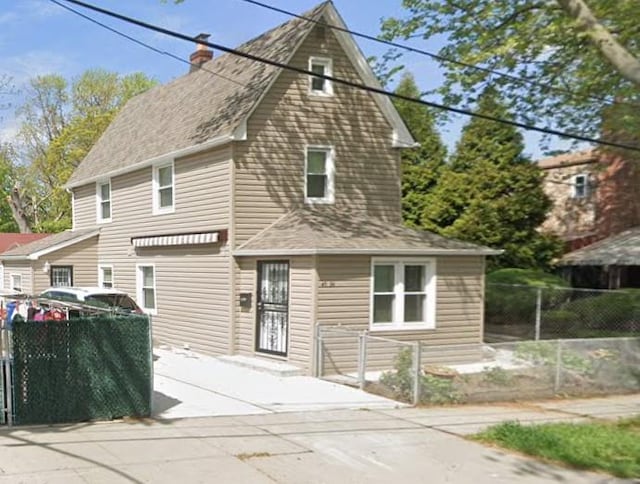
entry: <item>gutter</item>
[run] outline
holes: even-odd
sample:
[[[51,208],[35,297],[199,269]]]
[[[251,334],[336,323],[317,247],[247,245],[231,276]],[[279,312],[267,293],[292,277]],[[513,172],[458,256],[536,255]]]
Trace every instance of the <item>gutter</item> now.
[[[242,250],[232,251],[232,255],[236,257],[254,256],[315,255],[403,255],[426,256],[489,256],[502,254],[504,250],[484,249],[455,250],[443,249],[270,249],[262,250],[240,249]]]

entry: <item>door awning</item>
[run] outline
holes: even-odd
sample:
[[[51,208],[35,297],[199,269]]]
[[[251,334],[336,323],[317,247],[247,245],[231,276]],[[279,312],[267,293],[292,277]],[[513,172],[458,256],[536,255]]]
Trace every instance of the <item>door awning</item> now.
[[[137,237],[130,238],[132,245],[137,248],[150,247],[176,246],[187,245],[196,245],[217,243],[220,238],[220,232],[216,231],[212,232],[189,233],[149,236]]]

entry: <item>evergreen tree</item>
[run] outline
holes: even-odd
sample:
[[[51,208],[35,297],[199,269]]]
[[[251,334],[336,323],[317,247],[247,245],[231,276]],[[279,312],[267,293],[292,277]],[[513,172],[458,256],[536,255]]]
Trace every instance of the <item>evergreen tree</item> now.
[[[448,236],[505,250],[504,254],[489,262],[495,267],[547,267],[553,257],[559,255],[560,243],[555,239],[540,233],[536,230],[545,219],[552,203],[542,189],[543,174],[539,168],[523,155],[523,136],[513,127],[474,117],[465,127],[450,163],[443,171],[437,186],[426,199],[421,221],[424,227]],[[501,118],[510,118],[495,89],[488,88],[480,97],[477,112]]]
[[[394,103],[400,115],[420,146],[415,148],[403,150],[402,159],[402,207],[404,220],[407,225],[420,228],[420,219],[425,207],[425,197],[435,186],[439,175],[445,163],[446,149],[435,127],[435,119],[428,107],[404,100],[395,99]],[[408,97],[419,98],[421,94],[413,76],[405,73],[395,92]]]

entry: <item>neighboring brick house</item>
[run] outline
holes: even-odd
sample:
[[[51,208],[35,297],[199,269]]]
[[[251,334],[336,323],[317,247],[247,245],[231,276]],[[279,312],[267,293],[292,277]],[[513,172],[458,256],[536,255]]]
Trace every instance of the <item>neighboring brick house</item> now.
[[[567,242],[567,251],[575,250],[640,224],[640,196],[637,163],[625,160],[618,155],[593,149],[561,155],[541,160],[537,163],[545,172],[544,190],[554,203],[553,208],[541,229],[557,235]]]
[[[458,360],[479,356],[482,339],[485,257],[499,251],[406,228],[401,223],[401,150],[415,143],[388,97],[227,54],[217,57],[200,47],[191,59],[202,67],[163,86],[158,86],[128,102],[71,177],[68,186],[73,195],[73,230],[4,254],[5,264],[25,268],[34,293],[43,289],[45,264],[69,266],[77,285],[110,284],[131,293],[152,317],[155,339],[212,354],[235,354],[268,356],[286,360],[311,372],[315,363],[314,325],[334,325],[427,344],[426,357],[438,356],[437,346],[457,344],[449,359]],[[347,28],[330,1],[305,14],[319,24],[296,18],[240,46],[239,50],[317,73],[375,86],[378,81],[350,34],[322,26],[322,22]],[[342,346],[334,358],[356,363],[358,347],[355,339]]]

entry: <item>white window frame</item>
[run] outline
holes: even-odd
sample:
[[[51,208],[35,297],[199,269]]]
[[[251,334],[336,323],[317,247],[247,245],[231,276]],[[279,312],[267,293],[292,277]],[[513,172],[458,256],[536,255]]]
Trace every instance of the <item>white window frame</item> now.
[[[588,198],[590,194],[590,189],[589,182],[590,178],[588,173],[580,173],[573,176],[572,181],[572,198],[579,199],[583,199]],[[584,179],[584,184],[582,185],[583,189],[583,193],[581,194],[578,193],[578,181],[579,177]]]
[[[18,286],[18,292],[23,292],[23,278],[21,273],[10,273],[9,278],[10,288],[11,290],[15,290],[16,285],[14,282],[14,278],[18,277],[20,279],[20,283]]]
[[[406,331],[436,329],[436,297],[437,275],[437,264],[435,258],[428,258],[376,257],[371,259],[370,280],[370,316],[369,325],[371,331],[388,331],[393,330]],[[404,295],[409,294],[419,294],[414,292],[404,293],[404,269],[405,265],[420,265],[425,267],[425,288],[418,293],[426,295],[425,321],[419,322],[404,322]],[[394,289],[395,303],[393,311],[393,321],[388,323],[374,323],[375,265],[394,265]]]
[[[307,145],[305,151],[304,176],[304,195],[305,203],[310,204],[331,204],[335,202],[335,152],[333,146],[321,145]],[[325,170],[325,176],[327,177],[326,188],[326,197],[308,197],[308,160],[310,151],[320,151],[326,153]]]
[[[111,179],[96,182],[96,220],[98,224],[105,223],[109,223],[112,221],[113,211],[112,194],[112,190]],[[102,218],[102,207],[104,203],[109,203],[109,212],[110,216],[107,218]],[[109,190],[109,197],[107,201],[102,198],[102,192],[101,187],[108,184]]]
[[[333,66],[332,59],[328,58],[313,56],[309,58],[308,69],[311,73],[313,65],[320,65],[324,67],[324,75],[333,77]],[[329,79],[324,79],[323,90],[317,90],[313,88],[313,82],[314,76],[309,76],[309,94],[314,96],[327,97],[333,96],[334,92],[332,83]]]
[[[175,169],[173,160],[171,162],[154,165],[153,168],[152,196],[153,200],[153,214],[156,215],[171,213],[175,212],[176,196]],[[172,205],[165,207],[160,207],[160,189],[168,188],[170,186],[164,187],[159,187],[159,170],[170,166],[172,179],[170,185],[172,192]]]
[[[104,274],[102,270],[107,269],[111,270],[111,284],[110,288],[115,288],[115,279],[114,266],[110,264],[98,264],[98,287],[103,288],[107,288],[107,286],[104,286]]]
[[[0,262],[0,289],[4,289],[5,287],[5,282],[4,277],[5,275],[4,264]]]
[[[156,315],[158,306],[156,274],[156,268],[154,263],[141,263],[136,265],[136,269],[137,303],[146,314]],[[143,282],[142,268],[151,267],[153,271],[153,286],[155,307],[149,308],[144,307]]]

